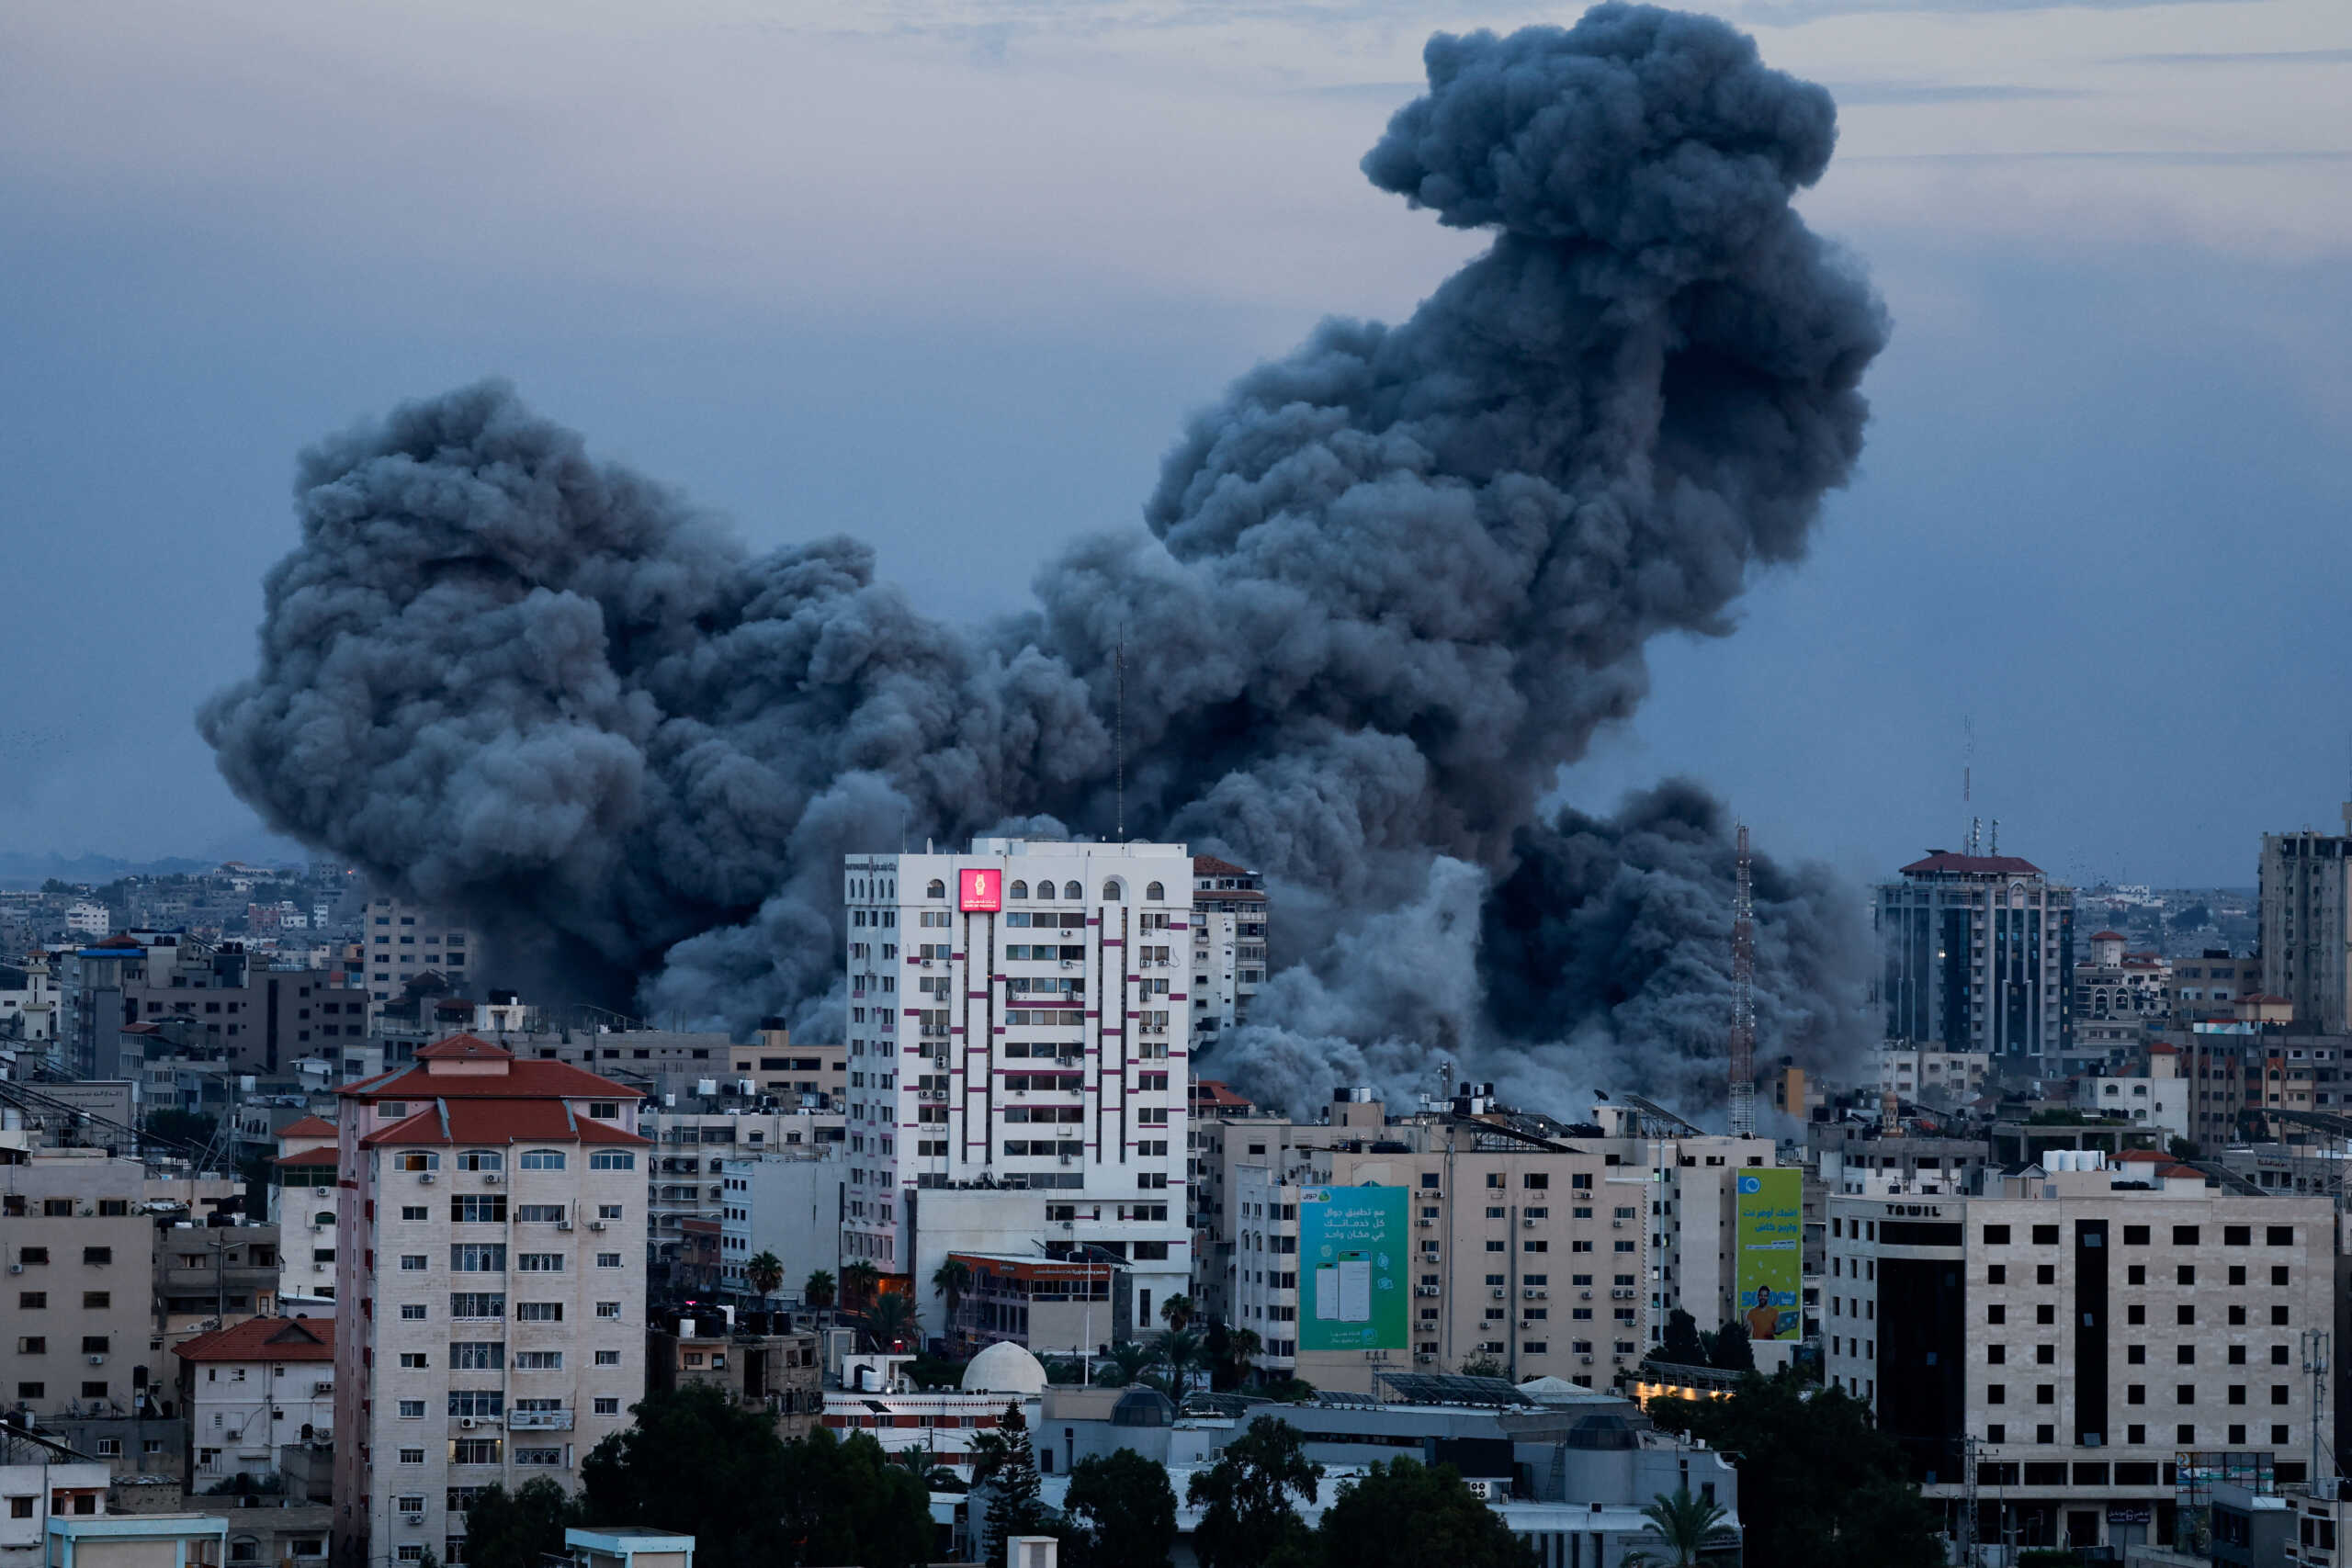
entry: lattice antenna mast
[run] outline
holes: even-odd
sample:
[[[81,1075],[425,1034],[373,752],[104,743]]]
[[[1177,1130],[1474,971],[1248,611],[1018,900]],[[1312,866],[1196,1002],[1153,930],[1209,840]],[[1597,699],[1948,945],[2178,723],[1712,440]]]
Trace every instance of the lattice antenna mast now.
[[[1737,856],[1733,934],[1733,1016],[1729,1042],[1730,1133],[1735,1136],[1753,1136],[1755,1130],[1755,1089],[1754,923],[1748,830],[1744,824],[1737,829]]]

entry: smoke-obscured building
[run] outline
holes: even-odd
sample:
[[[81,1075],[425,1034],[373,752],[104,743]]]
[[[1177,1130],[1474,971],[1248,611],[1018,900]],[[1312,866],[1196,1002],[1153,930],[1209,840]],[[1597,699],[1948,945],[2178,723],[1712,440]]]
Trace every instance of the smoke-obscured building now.
[[[1123,1260],[1130,1272],[1135,1321],[1104,1325],[1105,1342],[1153,1330],[1153,1304],[1184,1290],[1190,1265],[1184,1200],[1184,1136],[1193,885],[1193,859],[1183,845],[1072,843],[985,838],[966,853],[848,856],[845,865],[849,1032],[848,1208],[842,1261],[866,1260],[886,1274],[907,1274],[916,1263],[917,1205],[922,1190],[1012,1189],[1000,1205],[1051,1251],[1087,1250]],[[989,1251],[993,1242],[948,1235],[937,1218],[920,1242],[923,1257],[954,1246]],[[944,1201],[937,1214],[973,1205]]]
[[[2074,889],[2051,883],[2039,866],[2015,856],[1962,854],[1939,850],[1901,869],[1902,880],[1879,887],[1876,918],[1883,954],[1881,993],[1889,1040],[1990,1054],[2003,1067],[2060,1074],[2071,1067]]]
[[[2352,895],[2352,802],[2344,806],[2345,835],[2331,835],[2310,831],[2265,835],[2261,850],[2259,925],[2264,991],[2288,999],[2298,1028],[2313,1033],[2345,1033],[2352,1025],[2352,921],[2347,921],[2347,897]]]
[[[1220,1031],[1246,1022],[1250,1004],[1268,974],[1268,902],[1261,875],[1214,856],[1194,856],[1194,894],[1192,950],[1192,1017],[1194,1030],[1205,1044]]]
[[[463,923],[399,899],[379,897],[367,902],[362,929],[365,983],[373,1000],[383,1002],[397,997],[405,984],[429,973],[443,976],[456,992],[465,993],[469,981],[480,979],[481,958],[475,934]]]

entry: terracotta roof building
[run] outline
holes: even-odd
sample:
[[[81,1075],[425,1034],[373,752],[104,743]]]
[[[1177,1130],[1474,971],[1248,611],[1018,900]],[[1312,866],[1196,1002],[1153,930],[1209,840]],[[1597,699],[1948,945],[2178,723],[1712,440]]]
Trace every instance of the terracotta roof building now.
[[[546,1477],[576,1491],[581,1460],[603,1437],[628,1426],[627,1407],[644,1391],[646,1140],[637,1130],[641,1094],[568,1063],[519,1059],[500,1043],[459,1033],[421,1048],[413,1064],[343,1088],[337,1126],[336,1297],[346,1325],[336,1348],[334,1535],[343,1561],[462,1560],[465,1502],[480,1488]]]

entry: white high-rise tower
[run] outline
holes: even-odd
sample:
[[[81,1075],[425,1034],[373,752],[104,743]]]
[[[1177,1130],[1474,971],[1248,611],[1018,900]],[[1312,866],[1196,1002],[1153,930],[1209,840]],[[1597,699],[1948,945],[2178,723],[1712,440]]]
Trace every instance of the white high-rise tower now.
[[[927,1283],[934,1254],[962,1248],[1124,1258],[1123,1287],[1092,1336],[1099,1344],[1154,1330],[1156,1306],[1186,1289],[1190,1268],[1184,1195],[1193,860],[1183,844],[1097,844],[984,839],[967,852],[846,856],[850,1179],[842,1257]]]

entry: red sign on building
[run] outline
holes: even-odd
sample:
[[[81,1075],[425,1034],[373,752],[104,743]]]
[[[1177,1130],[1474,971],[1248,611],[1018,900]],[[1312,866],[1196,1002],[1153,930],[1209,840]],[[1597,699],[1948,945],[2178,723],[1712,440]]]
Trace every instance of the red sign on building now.
[[[959,872],[959,908],[964,912],[999,912],[1001,908],[1001,873],[994,869],[965,869]]]

